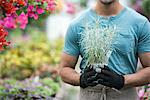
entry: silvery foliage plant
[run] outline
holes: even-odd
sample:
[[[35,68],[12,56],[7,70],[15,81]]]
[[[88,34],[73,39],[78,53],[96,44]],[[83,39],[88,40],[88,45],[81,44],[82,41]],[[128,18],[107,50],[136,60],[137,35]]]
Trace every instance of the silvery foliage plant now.
[[[85,28],[83,32],[81,34],[81,38],[79,44],[81,45],[81,49],[82,47],[84,51],[84,57],[85,57],[87,61],[86,60],[86,65],[90,64],[93,65],[97,66],[97,67],[101,66],[101,67],[108,64],[108,61],[110,56],[112,52],[112,44],[117,32],[116,25],[111,24],[106,27],[102,27],[101,23],[100,22],[102,21],[97,20],[94,25],[89,24],[85,24]],[[98,68],[97,70],[99,70]]]
[[[103,65],[108,65],[108,61],[110,57],[113,50],[112,46],[114,41],[117,36],[117,34],[116,34],[120,29],[118,30],[115,24],[111,23],[111,24],[105,27],[103,27],[100,20],[96,20],[94,25],[90,24],[85,24],[85,28],[83,32],[81,34],[81,38],[79,43],[81,47],[84,51],[84,56],[86,60],[86,66],[93,65],[94,65],[94,69],[95,69],[97,73],[99,73],[101,72],[101,68],[105,66]],[[118,93],[122,93],[114,88],[111,88],[114,90],[118,92]],[[103,89],[105,92],[105,87],[106,89],[105,85]]]

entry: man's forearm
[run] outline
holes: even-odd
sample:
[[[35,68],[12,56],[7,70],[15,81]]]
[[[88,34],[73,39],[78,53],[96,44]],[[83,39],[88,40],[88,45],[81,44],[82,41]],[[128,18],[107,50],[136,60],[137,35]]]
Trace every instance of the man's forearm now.
[[[141,86],[147,84],[149,84],[150,82],[150,67],[146,67],[148,68],[145,68],[141,70],[134,74],[127,75],[123,76],[125,77],[125,86],[135,86],[133,87],[137,86]]]
[[[80,80],[79,82],[80,78],[80,74],[78,73],[73,69],[69,67],[65,67],[61,69],[60,74],[61,77],[63,81],[67,83],[75,86],[79,86],[80,84]]]

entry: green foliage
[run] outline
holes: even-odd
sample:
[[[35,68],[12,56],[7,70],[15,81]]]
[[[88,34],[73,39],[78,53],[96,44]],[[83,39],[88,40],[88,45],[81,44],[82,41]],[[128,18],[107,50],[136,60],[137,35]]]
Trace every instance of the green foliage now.
[[[136,0],[130,0],[132,4],[135,4],[136,2]]]
[[[54,93],[58,91],[59,89],[59,84],[55,84],[53,80],[49,80],[46,78],[42,80],[41,83],[52,88],[53,88],[52,94],[53,93]],[[50,83],[51,83],[51,84],[50,85]]]
[[[5,99],[7,98],[11,99],[15,100],[14,99],[18,98],[22,100],[23,99],[28,100],[32,100],[32,98],[47,99],[45,98],[50,97],[57,93],[59,91],[60,87],[59,83],[56,82],[49,78],[46,78],[42,79],[38,80],[40,81],[34,82],[34,79],[27,79],[23,81],[20,81],[9,79],[4,80],[3,83],[0,84],[0,100],[1,98]],[[11,82],[14,83],[14,82],[16,83],[12,85]],[[18,85],[19,84],[21,85]]]
[[[86,7],[87,5],[87,0],[80,0],[80,4],[82,7]]]
[[[143,8],[145,14],[149,16],[150,16],[150,0],[143,0],[142,4],[142,8]]]

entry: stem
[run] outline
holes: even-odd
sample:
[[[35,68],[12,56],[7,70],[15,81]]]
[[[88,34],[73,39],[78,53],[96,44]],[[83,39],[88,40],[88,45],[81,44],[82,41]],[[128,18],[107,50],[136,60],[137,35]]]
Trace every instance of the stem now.
[[[1,6],[3,16],[6,17],[4,8],[2,7]]]

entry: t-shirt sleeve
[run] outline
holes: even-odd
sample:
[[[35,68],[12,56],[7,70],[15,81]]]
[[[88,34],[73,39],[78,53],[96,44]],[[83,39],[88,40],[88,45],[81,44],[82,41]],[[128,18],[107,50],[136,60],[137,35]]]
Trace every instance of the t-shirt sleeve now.
[[[71,24],[70,25],[67,30],[67,32],[65,38],[64,46],[63,51],[64,52],[72,56],[73,56],[77,57],[79,54],[79,48],[77,40],[77,33],[74,26]]]
[[[142,30],[141,29],[138,43],[138,53],[150,52],[150,22],[147,20],[144,24]]]

